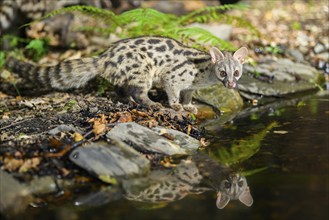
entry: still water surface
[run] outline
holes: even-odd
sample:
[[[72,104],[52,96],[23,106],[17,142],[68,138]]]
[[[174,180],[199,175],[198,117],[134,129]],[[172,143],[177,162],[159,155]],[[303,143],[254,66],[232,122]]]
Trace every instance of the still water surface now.
[[[243,171],[248,171],[260,168],[261,172],[246,176],[254,201],[252,207],[247,207],[238,201],[232,201],[223,209],[219,210],[216,206],[216,193],[211,191],[196,195],[190,195],[180,200],[165,205],[149,206],[136,205],[136,203],[123,199],[96,207],[75,207],[71,204],[51,205],[46,208],[28,209],[25,214],[26,219],[76,219],[87,220],[110,219],[190,219],[206,220],[231,219],[303,219],[328,220],[329,182],[328,172],[329,160],[328,152],[329,120],[329,94],[314,95],[302,101],[298,100],[284,104],[279,107],[270,107],[249,115],[235,119],[234,123],[216,128],[213,127],[209,134],[213,144],[206,150],[214,155],[218,154],[218,149],[223,148],[229,151],[234,140],[240,140],[238,144],[242,145],[253,143],[259,143],[254,153],[241,160],[237,166]],[[276,121],[277,125],[269,131],[261,133],[270,124]]]

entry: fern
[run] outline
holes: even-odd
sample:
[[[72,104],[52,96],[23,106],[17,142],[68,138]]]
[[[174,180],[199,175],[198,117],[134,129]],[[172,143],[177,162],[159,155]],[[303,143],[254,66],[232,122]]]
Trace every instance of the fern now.
[[[222,11],[234,9],[246,9],[247,7],[247,5],[241,4],[231,5],[233,4],[224,4],[226,5],[214,6],[206,7],[192,12],[184,16],[183,16],[179,19],[179,23],[184,25],[185,24],[189,24],[195,22],[200,22],[204,21],[203,24],[211,18],[216,18],[219,13],[219,11]]]
[[[56,10],[44,16],[43,19],[63,13],[76,12],[88,15],[104,23],[104,26],[100,25],[96,27],[81,27],[80,30],[89,31],[105,35],[113,33],[117,34],[120,38],[129,38],[143,35],[158,36],[165,36],[170,37],[196,48],[203,49],[208,46],[219,46],[225,50],[235,50],[234,46],[229,42],[220,39],[204,29],[195,27],[188,27],[186,26],[192,23],[207,23],[215,21],[226,23],[249,29],[252,34],[259,35],[259,33],[255,27],[249,22],[241,18],[234,16],[220,13],[220,11],[231,9],[243,9],[247,7],[244,5],[230,5],[226,5],[207,7],[192,12],[184,16],[177,16],[160,12],[154,9],[146,8],[145,9],[141,8],[128,11],[121,14],[117,15],[110,11],[90,6],[73,6]]]

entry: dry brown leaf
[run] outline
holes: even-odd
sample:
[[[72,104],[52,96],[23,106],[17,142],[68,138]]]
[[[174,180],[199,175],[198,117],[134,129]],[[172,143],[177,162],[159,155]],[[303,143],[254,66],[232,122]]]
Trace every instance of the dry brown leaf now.
[[[147,113],[139,111],[135,109],[134,108],[131,112],[141,117],[149,117],[149,115]]]
[[[105,124],[101,124],[99,121],[95,121],[93,127],[93,132],[95,136],[97,136],[101,134],[105,131],[106,127],[106,126]]]
[[[41,158],[39,157],[33,157],[35,158],[26,159],[23,164],[19,169],[18,172],[21,172],[19,173],[25,172],[31,169],[31,168],[35,168],[40,164],[41,160]]]
[[[108,122],[106,119],[109,117],[103,114],[100,114],[100,121],[99,119],[100,123],[107,124]]]
[[[5,164],[1,167],[5,170],[11,171],[15,171],[20,167],[23,165],[24,161],[22,159],[10,158],[5,158],[3,163]]]
[[[205,138],[201,138],[200,141],[201,146],[204,147],[208,146],[209,144],[206,140]]]
[[[128,122],[132,122],[132,120],[133,122],[132,117],[130,113],[125,111],[126,112],[122,112],[118,113],[119,117],[118,121],[117,122],[123,123]]]

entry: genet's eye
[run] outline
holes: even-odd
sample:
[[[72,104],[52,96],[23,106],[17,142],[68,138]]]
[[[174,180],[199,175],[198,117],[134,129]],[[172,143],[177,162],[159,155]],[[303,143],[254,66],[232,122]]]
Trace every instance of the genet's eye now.
[[[222,77],[226,77],[227,75],[228,74],[224,71],[220,71],[220,76]]]
[[[238,182],[238,186],[241,187],[242,187],[244,182],[242,180]]]
[[[225,186],[224,184],[225,188],[230,188],[231,187],[231,183],[229,182],[225,182]]]
[[[239,72],[240,71],[236,70],[234,72],[234,77],[239,77]]]

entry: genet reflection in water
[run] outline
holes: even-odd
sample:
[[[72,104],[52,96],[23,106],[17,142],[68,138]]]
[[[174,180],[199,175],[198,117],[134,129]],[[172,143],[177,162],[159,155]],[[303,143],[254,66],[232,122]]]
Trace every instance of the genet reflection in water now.
[[[200,153],[180,161],[174,168],[163,168],[151,171],[149,175],[144,177],[126,180],[122,180],[122,196],[128,200],[141,203],[145,205],[137,204],[144,207],[148,205],[151,207],[158,203],[155,207],[162,207],[167,204],[182,199],[191,194],[198,194],[212,190],[217,193],[217,199],[216,204],[219,209],[223,209],[228,204],[230,200],[239,200],[247,206],[251,206],[253,201],[246,178],[228,167],[218,163],[204,153]],[[113,200],[113,195],[117,195],[117,189],[109,188],[107,190],[91,194],[87,197],[80,198],[75,204],[82,205],[99,204],[100,200],[106,203]],[[103,195],[111,196],[111,199]]]

